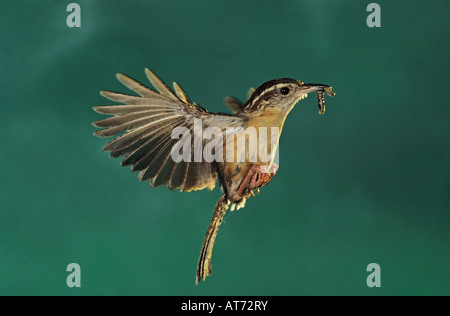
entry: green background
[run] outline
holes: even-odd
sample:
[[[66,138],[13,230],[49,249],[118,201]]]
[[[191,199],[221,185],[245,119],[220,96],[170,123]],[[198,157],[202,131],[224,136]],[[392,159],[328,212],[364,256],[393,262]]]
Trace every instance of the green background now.
[[[450,5],[449,1],[381,1],[381,28],[366,27],[368,1],[81,1],[81,28],[66,27],[67,1],[0,1],[0,121],[2,128],[0,164],[0,295],[428,295],[450,295],[450,213],[450,110],[448,98]],[[113,103],[99,96],[98,90],[128,91],[113,76],[121,71],[145,83],[144,66],[153,70],[166,82],[178,81],[194,101],[212,111],[226,111],[221,99],[229,94],[245,99],[247,89],[274,78],[287,77],[332,85],[337,95],[327,99],[327,114],[319,117],[314,95],[298,104],[287,119],[281,139],[279,171],[268,187],[263,188],[261,195],[250,199],[245,208],[227,215],[219,233],[213,257],[213,275],[195,287],[195,273],[198,255],[220,189],[190,193],[172,192],[165,188],[152,189],[100,149],[107,141],[94,137],[91,122],[101,118],[90,107]],[[66,266],[73,261],[81,266],[82,288],[68,288]],[[368,288],[366,266],[373,261],[381,266],[381,288]]]

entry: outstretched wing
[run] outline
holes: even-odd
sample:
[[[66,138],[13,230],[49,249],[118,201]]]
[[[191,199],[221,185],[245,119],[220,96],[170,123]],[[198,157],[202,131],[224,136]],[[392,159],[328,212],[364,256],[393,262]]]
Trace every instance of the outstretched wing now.
[[[110,151],[110,157],[124,157],[121,163],[122,166],[132,165],[132,171],[139,171],[139,180],[144,181],[149,180],[152,187],[165,185],[172,190],[178,189],[184,191],[200,190],[204,188],[213,189],[217,181],[217,167],[216,162],[194,161],[194,141],[190,146],[191,159],[178,161],[173,159],[171,153],[174,146],[181,148],[180,143],[185,137],[171,138],[173,130],[178,127],[183,127],[192,132],[195,118],[204,120],[206,127],[211,120],[217,124],[220,120],[221,115],[210,113],[198,105],[191,102],[186,94],[178,84],[174,83],[175,94],[150,70],[146,69],[146,75],[158,92],[153,91],[131,78],[122,74],[116,75],[119,81],[140,96],[136,96],[107,91],[102,91],[101,95],[111,100],[122,103],[124,105],[100,106],[93,107],[96,112],[113,116],[93,123],[95,127],[103,128],[93,133],[99,137],[116,137],[103,147],[103,151]]]

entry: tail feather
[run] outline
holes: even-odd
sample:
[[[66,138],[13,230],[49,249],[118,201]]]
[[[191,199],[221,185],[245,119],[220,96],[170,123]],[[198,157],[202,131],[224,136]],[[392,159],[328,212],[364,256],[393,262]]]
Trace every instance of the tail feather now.
[[[212,272],[212,266],[211,261],[213,248],[218,231],[224,217],[227,211],[230,202],[227,197],[225,193],[221,197],[216,204],[213,216],[210,223],[205,237],[200,256],[197,268],[196,279],[196,284],[198,284],[200,280],[205,280]]]

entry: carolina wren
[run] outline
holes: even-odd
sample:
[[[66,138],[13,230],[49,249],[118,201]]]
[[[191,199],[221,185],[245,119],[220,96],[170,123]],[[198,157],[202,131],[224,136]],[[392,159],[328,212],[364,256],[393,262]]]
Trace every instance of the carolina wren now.
[[[297,102],[307,97],[308,93],[317,92],[319,114],[325,114],[324,92],[331,96],[335,95],[330,86],[319,84],[306,84],[298,80],[285,78],[268,81],[253,91],[245,104],[230,96],[224,101],[234,114],[212,113],[190,101],[187,95],[178,84],[173,83],[174,91],[170,90],[150,69],[145,69],[146,75],[157,91],[151,90],[128,76],[117,73],[118,80],[138,95],[130,95],[107,91],[101,91],[101,95],[113,101],[119,102],[124,105],[98,106],[93,108],[98,113],[112,115],[108,118],[94,122],[94,126],[101,128],[94,133],[98,137],[116,137],[105,145],[103,151],[109,151],[112,158],[123,157],[122,166],[130,165],[133,171],[139,171],[139,181],[149,180],[152,187],[165,186],[172,190],[191,191],[207,188],[212,190],[218,181],[222,191],[222,195],[217,203],[203,243],[196,274],[196,283],[210,275],[212,270],[211,261],[213,247],[218,230],[226,212],[231,204],[231,209],[244,207],[246,200],[262,187],[268,184],[277,171],[278,165],[274,163],[274,155],[285,119]],[[208,139],[197,137],[211,129],[215,130],[214,159],[199,158],[209,144]],[[256,143],[270,152],[267,158],[263,160],[260,151],[253,155],[248,149]],[[271,130],[271,136],[263,138],[263,131]],[[192,133],[197,141],[187,142]],[[256,132],[253,136],[245,131],[251,129]],[[174,159],[177,152],[184,157]],[[244,137],[236,140],[240,132]],[[236,133],[229,133],[231,128]],[[180,133],[173,133],[178,129]]]

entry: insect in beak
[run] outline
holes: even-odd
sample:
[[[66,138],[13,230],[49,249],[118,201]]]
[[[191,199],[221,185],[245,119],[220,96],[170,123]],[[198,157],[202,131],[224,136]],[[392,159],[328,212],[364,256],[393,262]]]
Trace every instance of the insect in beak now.
[[[303,84],[303,87],[302,92],[304,93],[317,92],[317,98],[319,110],[319,114],[321,115],[325,113],[325,105],[324,92],[325,92],[330,96],[334,96],[335,92],[333,91],[331,86],[329,86],[321,84],[313,84],[309,83],[307,84]],[[305,98],[302,94],[302,99]]]

